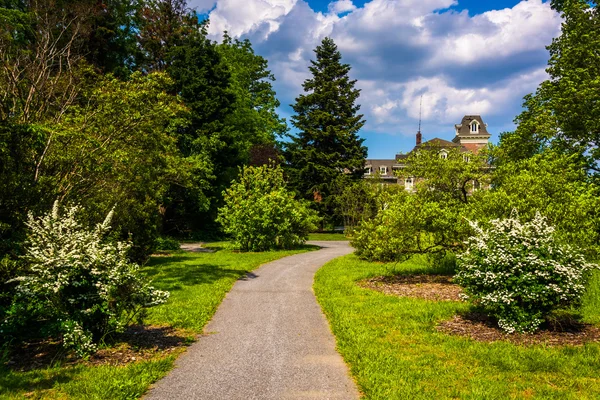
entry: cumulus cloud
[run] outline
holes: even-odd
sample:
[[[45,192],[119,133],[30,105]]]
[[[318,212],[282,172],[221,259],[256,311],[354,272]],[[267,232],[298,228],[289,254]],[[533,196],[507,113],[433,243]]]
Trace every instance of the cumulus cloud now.
[[[283,104],[290,104],[302,90],[301,83],[309,76],[308,65],[314,57],[313,50],[325,36],[332,36],[343,55],[343,61],[352,65],[351,75],[362,90],[360,102],[367,121],[364,131],[397,134],[414,134],[413,124],[419,113],[419,98],[423,96],[423,119],[433,127],[452,126],[465,114],[481,113],[487,120],[497,121],[504,126],[513,119],[520,106],[522,97],[533,90],[546,76],[544,70],[548,56],[545,46],[560,33],[560,16],[550,8],[549,2],[540,0],[523,0],[512,8],[491,11],[472,16],[466,11],[458,12],[454,8],[461,0],[373,0],[357,8],[351,0],[339,0],[329,3],[326,13],[314,11],[305,0],[218,0],[217,6],[210,14],[210,32],[215,39],[226,29],[231,35],[249,37],[257,52],[268,59],[270,67],[277,78],[276,89]]]
[[[210,14],[210,19],[209,34],[218,35],[227,30],[231,35],[236,37],[263,28],[265,38],[271,33],[278,30],[280,23],[280,18],[288,14],[296,4],[296,0],[219,0],[216,7]]]
[[[351,0],[338,0],[340,1],[335,1],[329,4],[328,7],[328,11],[333,14],[340,14],[353,11],[356,10],[356,6],[353,4]]]
[[[434,66],[449,63],[464,65],[487,62],[512,56],[516,56],[524,52],[538,51],[548,44],[550,38],[558,34],[561,20],[558,14],[551,9],[547,3],[543,3],[539,0],[521,1],[512,9],[495,10],[486,12],[463,21],[471,25],[471,29],[466,29],[447,36],[436,50],[436,55],[430,60]]]

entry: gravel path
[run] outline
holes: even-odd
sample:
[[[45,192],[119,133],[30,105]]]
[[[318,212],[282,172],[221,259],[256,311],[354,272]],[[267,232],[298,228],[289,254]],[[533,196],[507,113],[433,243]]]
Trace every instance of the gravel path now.
[[[235,284],[222,303],[212,320],[205,328],[205,334],[177,360],[175,369],[148,392],[144,399],[217,399],[221,400],[248,399],[359,399],[359,394],[340,355],[335,351],[335,341],[324,315],[317,303],[312,288],[314,273],[327,261],[352,251],[347,242],[309,242],[324,247],[320,250],[291,256],[264,265]]]

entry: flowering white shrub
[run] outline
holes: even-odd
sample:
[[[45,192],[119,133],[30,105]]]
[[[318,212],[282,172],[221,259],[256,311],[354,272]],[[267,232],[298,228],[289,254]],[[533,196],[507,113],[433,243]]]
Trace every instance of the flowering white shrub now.
[[[577,303],[584,292],[586,279],[590,270],[596,266],[585,261],[583,257],[569,246],[557,243],[553,236],[554,230],[538,212],[531,222],[521,223],[514,212],[509,219],[491,221],[491,227],[487,230],[480,227],[475,223],[470,223],[476,234],[468,239],[468,251],[458,256],[458,272],[454,280],[465,289],[467,299],[485,309],[488,314],[498,318],[499,325],[505,332],[533,332],[538,328],[548,314],[558,308]]]
[[[130,244],[122,242],[112,242],[106,239],[113,212],[109,213],[104,222],[91,230],[85,228],[76,218],[81,207],[70,207],[63,216],[59,215],[59,207],[57,201],[50,213],[38,219],[30,215],[28,223],[30,230],[26,258],[29,265],[28,273],[13,280],[18,281],[16,302],[12,312],[12,319],[28,317],[21,314],[33,310],[41,310],[40,317],[50,322],[62,335],[65,347],[74,348],[79,356],[93,352],[97,343],[110,333],[121,331],[142,308],[165,303],[170,293],[154,289],[138,274],[139,266],[128,261],[127,254]],[[11,323],[10,317],[4,323]]]

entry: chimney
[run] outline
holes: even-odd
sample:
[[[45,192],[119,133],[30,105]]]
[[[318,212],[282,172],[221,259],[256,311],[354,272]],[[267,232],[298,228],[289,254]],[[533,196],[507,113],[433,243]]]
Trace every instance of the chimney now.
[[[421,144],[422,142],[422,135],[420,131],[418,131],[416,135],[416,144],[417,146]]]

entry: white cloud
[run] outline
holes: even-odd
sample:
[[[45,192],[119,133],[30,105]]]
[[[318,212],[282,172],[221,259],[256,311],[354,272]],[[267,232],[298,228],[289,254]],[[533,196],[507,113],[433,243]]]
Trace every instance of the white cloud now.
[[[331,13],[336,14],[340,14],[353,11],[356,10],[356,7],[351,0],[340,0],[332,2],[328,6],[328,11]]]
[[[325,36],[333,37],[343,55],[343,61],[352,64],[351,77],[358,79],[357,85],[362,91],[359,101],[368,123],[363,130],[398,134],[414,134],[415,121],[419,115],[419,98],[423,95],[423,120],[433,126],[453,126],[465,114],[479,113],[484,116],[511,122],[523,96],[532,91],[546,76],[544,70],[548,56],[545,47],[560,31],[560,16],[541,0],[524,0],[512,8],[490,11],[474,16],[451,9],[461,0],[372,0],[359,9],[349,0],[337,0],[329,4],[327,13],[314,12],[304,0],[220,0],[210,15],[210,31],[214,38],[226,29],[233,35],[249,37],[258,53],[268,58],[271,69],[277,78],[276,89],[284,107],[302,92],[301,84],[309,76],[308,61],[314,57],[313,50]]]
[[[436,50],[436,56],[432,59],[432,63],[456,63],[462,65],[499,59],[523,52],[539,50],[549,43],[549,38],[557,36],[560,31],[560,16],[550,8],[549,3],[544,3],[540,0],[530,0],[521,2],[511,9],[489,11],[471,18],[467,23],[471,25],[471,29],[455,34],[451,33]]]
[[[262,27],[266,26],[266,30],[265,37],[271,33],[277,31],[279,27],[279,19],[289,13],[296,3],[296,0],[219,0],[216,9],[210,13],[210,20],[209,33],[212,35],[219,35],[226,30],[234,37],[240,36]]]

